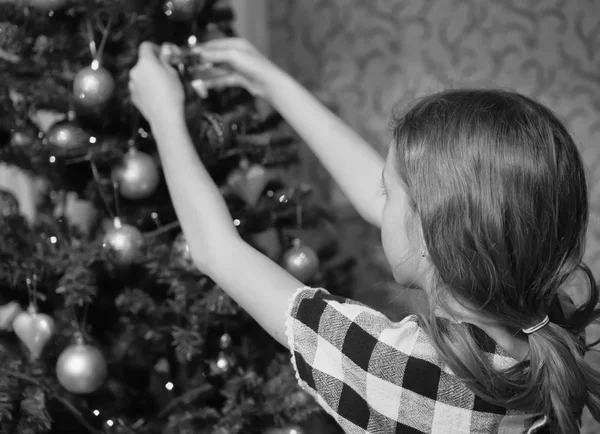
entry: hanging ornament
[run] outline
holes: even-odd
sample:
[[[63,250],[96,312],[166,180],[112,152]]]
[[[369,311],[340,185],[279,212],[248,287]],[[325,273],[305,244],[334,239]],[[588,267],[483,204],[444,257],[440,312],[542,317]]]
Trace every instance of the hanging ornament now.
[[[17,215],[20,213],[20,206],[18,201],[15,195],[11,192],[7,190],[0,189],[0,216],[7,217]]]
[[[315,227],[286,227],[281,230],[286,239],[301,239],[303,244],[314,250],[322,260],[326,261],[337,254],[339,249],[339,239],[336,228],[334,224],[322,218]]]
[[[88,133],[76,122],[72,119],[67,119],[56,123],[50,127],[45,136],[45,142],[51,147],[51,151],[58,156],[63,157],[70,157],[87,154],[88,150],[88,146],[90,142],[91,135]],[[72,118],[73,114],[69,115]]]
[[[67,390],[72,393],[79,394],[86,394],[96,391],[103,383],[107,374],[107,363],[103,354],[99,349],[91,345],[86,344],[80,334],[75,337],[76,342],[64,349],[57,360],[56,369],[57,378],[60,384]]]
[[[69,2],[69,0],[24,0],[25,5],[44,12],[55,11],[64,8]]]
[[[124,156],[121,162],[112,169],[112,177],[113,181],[118,183],[120,194],[127,199],[140,199],[147,198],[155,192],[160,180],[160,176],[159,169],[154,159],[149,155],[136,149],[134,146],[130,146],[128,151]]]
[[[188,244],[183,233],[180,233],[175,239],[172,246],[170,260],[171,265],[176,268],[182,269],[188,271],[193,271],[200,272],[197,268],[191,255],[190,249]]]
[[[112,24],[112,16],[102,31],[102,39],[99,47],[96,46],[95,37],[92,23],[90,17],[86,21],[86,25],[90,50],[93,60],[90,66],[84,68],[77,73],[73,82],[73,94],[77,107],[86,111],[90,111],[95,112],[104,108],[113,96],[115,89],[115,82],[112,76],[106,69],[101,66],[101,59],[110,31]]]
[[[116,265],[123,266],[127,266],[141,259],[143,255],[144,238],[141,232],[133,226],[121,223],[120,219],[117,216],[113,221],[113,226],[104,234],[102,247],[106,253],[109,260]]]
[[[164,12],[166,16],[176,21],[187,21],[192,19],[201,12],[205,5],[205,0],[166,0],[163,6]]]
[[[45,346],[53,335],[55,330],[55,322],[50,316],[37,312],[37,308],[32,303],[26,311],[20,312],[15,318],[12,325],[15,333],[23,343],[29,350],[32,358],[35,359],[39,358]]]
[[[0,330],[5,331],[13,331],[13,323],[15,319],[22,311],[21,306],[16,301],[12,301],[0,307]]]
[[[97,110],[102,108],[109,102],[113,95],[115,88],[115,83],[113,77],[105,68],[101,67],[98,61],[94,60],[91,65],[80,70],[76,75],[73,82],[73,93],[77,106],[86,110]]]
[[[286,270],[295,277],[302,282],[305,283],[314,277],[319,269],[319,260],[317,255],[314,250],[309,247],[302,244],[297,238],[293,243],[293,247],[284,253],[283,261],[283,265]]]
[[[249,206],[255,206],[264,190],[271,176],[267,170],[263,166],[256,164],[251,165],[249,161],[245,159],[240,162],[240,167],[232,171],[227,178],[227,186],[246,202]]]

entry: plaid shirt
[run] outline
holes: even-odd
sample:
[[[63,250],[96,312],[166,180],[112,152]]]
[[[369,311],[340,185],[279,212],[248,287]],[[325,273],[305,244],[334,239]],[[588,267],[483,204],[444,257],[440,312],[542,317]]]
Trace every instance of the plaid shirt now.
[[[291,302],[287,320],[287,335],[293,363],[299,383],[338,423],[346,433],[506,433],[532,433],[545,424],[544,416],[494,406],[479,398],[443,364],[415,316],[410,316],[400,322],[392,322],[384,315],[357,302],[331,295],[325,290],[305,287],[298,290]],[[489,354],[496,368],[509,367],[516,361],[497,348]]]

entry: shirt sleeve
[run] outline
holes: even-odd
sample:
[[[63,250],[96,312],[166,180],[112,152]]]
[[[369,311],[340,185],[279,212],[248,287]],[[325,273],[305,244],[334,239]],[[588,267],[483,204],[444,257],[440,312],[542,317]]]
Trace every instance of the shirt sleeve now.
[[[375,413],[381,420],[389,420],[391,429],[397,419],[400,402],[396,402],[402,394],[403,377],[409,359],[419,351],[420,330],[416,317],[410,316],[400,322],[393,322],[381,313],[355,301],[331,295],[325,290],[305,287],[298,290],[291,301],[287,318],[286,331],[293,364],[299,384],[316,399],[319,404],[343,426],[352,427],[346,431],[351,432],[360,427],[364,429]],[[420,354],[428,360],[433,354]]]

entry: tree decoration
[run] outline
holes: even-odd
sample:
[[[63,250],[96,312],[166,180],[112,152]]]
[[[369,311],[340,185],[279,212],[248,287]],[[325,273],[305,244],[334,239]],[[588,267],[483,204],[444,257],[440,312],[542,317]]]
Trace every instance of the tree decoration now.
[[[122,224],[120,218],[116,217],[113,220],[113,226],[105,234],[103,238],[102,245],[108,259],[114,264],[120,266],[128,266],[136,262],[140,261],[143,257],[145,241],[141,232],[133,226],[126,224]]]
[[[81,334],[77,333],[75,337],[75,343],[65,348],[60,355],[56,364],[56,373],[59,383],[67,390],[72,393],[79,394],[86,394],[96,391],[103,383],[107,374],[107,364],[103,354],[99,349],[91,345],[86,344]]]
[[[238,168],[231,172],[227,179],[227,185],[233,191],[250,206],[255,206],[262,194],[266,185],[270,179],[271,175],[263,166],[256,164],[252,164],[246,159],[242,159]]]
[[[26,279],[30,303],[28,309],[19,313],[14,319],[12,326],[15,333],[30,352],[30,357],[34,360],[39,358],[44,348],[55,332],[55,321],[48,315],[38,312],[37,303],[38,294],[37,293],[37,276]]]
[[[44,142],[50,147],[50,151],[55,155],[59,157],[74,157],[83,155],[87,153],[90,143],[91,135],[80,126],[74,119],[74,113],[71,111],[69,119],[60,121],[51,126],[45,135]]]
[[[293,241],[293,247],[286,251],[282,260],[284,268],[291,274],[299,280],[304,283],[308,282],[315,276],[319,269],[319,259],[315,251],[309,247],[302,244],[301,240],[297,239]]]
[[[73,94],[77,107],[86,111],[96,111],[103,108],[111,99],[115,90],[115,83],[113,77],[106,69],[101,66],[101,59],[108,37],[112,22],[111,18],[102,33],[102,38],[99,49],[96,46],[92,25],[90,20],[87,21],[87,26],[90,50],[93,58],[91,65],[80,70],[75,77],[73,83]]]
[[[138,150],[131,140],[129,149],[119,164],[112,169],[112,180],[118,184],[119,191],[122,196],[128,199],[143,199],[148,197],[154,193],[160,181],[160,174],[158,166],[153,158],[149,155]]]

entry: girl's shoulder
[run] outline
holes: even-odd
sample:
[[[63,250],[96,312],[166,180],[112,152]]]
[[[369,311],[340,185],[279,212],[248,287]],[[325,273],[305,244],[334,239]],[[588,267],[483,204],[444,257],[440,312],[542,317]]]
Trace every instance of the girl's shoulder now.
[[[492,405],[475,396],[459,378],[452,373],[439,357],[418,317],[413,315],[399,322],[393,322],[381,313],[353,300],[335,296],[322,289],[300,288],[291,301],[287,319],[288,340],[298,381],[302,387],[314,396],[324,409],[330,413],[347,432],[403,432],[413,430],[417,432],[498,432],[527,432],[538,416],[516,412]],[[489,355],[495,363],[503,364],[511,361],[494,347]],[[488,341],[482,340],[481,344],[492,347]]]

